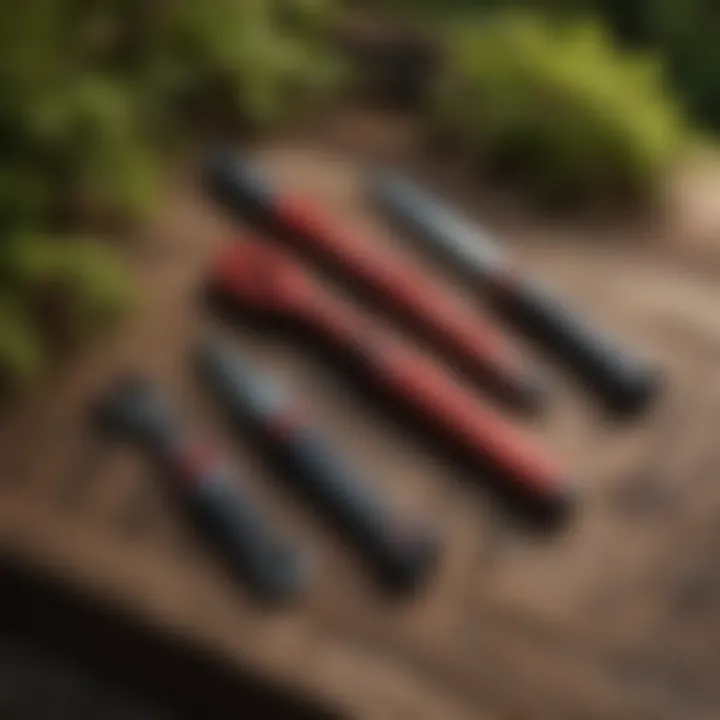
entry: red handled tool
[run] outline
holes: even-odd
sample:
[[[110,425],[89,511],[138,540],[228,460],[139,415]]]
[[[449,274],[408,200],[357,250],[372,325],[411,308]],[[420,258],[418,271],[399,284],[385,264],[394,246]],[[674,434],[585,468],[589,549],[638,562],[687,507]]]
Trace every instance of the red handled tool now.
[[[211,290],[227,304],[291,321],[310,329],[351,359],[373,385],[411,412],[421,417],[443,439],[485,466],[491,466],[515,492],[544,508],[563,511],[569,507],[571,497],[570,488],[556,466],[523,435],[490,409],[485,408],[433,363],[329,294],[294,262],[279,251],[260,242],[248,242],[229,245],[217,259],[211,274]]]
[[[213,196],[240,217],[247,219],[286,241],[296,249],[311,253],[334,270],[363,289],[388,310],[393,312],[441,350],[461,368],[488,387],[505,401],[527,409],[536,409],[543,400],[543,387],[518,352],[501,334],[499,330],[478,318],[476,314],[453,299],[436,280],[405,259],[351,231],[345,222],[336,220],[308,198],[275,192],[248,163],[239,161],[226,151],[211,156],[207,166],[208,185]]]

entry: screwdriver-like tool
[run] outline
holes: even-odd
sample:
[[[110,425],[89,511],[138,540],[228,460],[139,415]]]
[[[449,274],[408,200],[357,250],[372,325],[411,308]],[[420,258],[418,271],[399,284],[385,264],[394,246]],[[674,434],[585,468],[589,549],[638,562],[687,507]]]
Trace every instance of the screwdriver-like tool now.
[[[504,401],[521,409],[536,410],[542,404],[544,388],[535,368],[528,365],[517,350],[500,332],[452,297],[435,279],[407,260],[351,230],[346,222],[336,220],[309,198],[276,192],[250,163],[236,159],[231,153],[217,152],[210,156],[206,170],[210,193],[237,216],[246,219],[300,251],[309,253],[359,288],[438,348],[446,357]]]
[[[276,380],[260,373],[243,357],[226,345],[216,341],[202,344],[198,352],[198,362],[201,374],[237,425],[249,425],[255,435],[259,435],[269,456],[283,467],[284,474],[293,487],[310,499],[364,556],[383,585],[395,591],[411,590],[424,580],[435,566],[439,548],[438,539],[428,529],[401,517],[349,468],[307,419],[285,390]]]
[[[236,485],[230,464],[203,447],[188,436],[152,384],[142,377],[131,375],[122,378],[102,400],[97,408],[96,418],[104,432],[135,441],[142,446],[171,478],[189,512],[201,526],[205,534],[246,582],[251,592],[261,600],[274,603],[285,601],[296,594],[304,585],[307,578],[307,556],[291,547],[263,518],[250,497]]]
[[[348,358],[371,384],[420,418],[446,441],[486,466],[490,465],[504,480],[507,487],[536,506],[553,512],[566,510],[571,500],[570,488],[554,464],[522,434],[493,411],[482,406],[464,389],[429,360],[332,296],[296,263],[280,251],[261,242],[232,243],[217,258],[211,276],[211,289],[228,310],[233,304],[239,310],[268,314],[276,318],[295,322],[326,341]]]
[[[369,192],[376,202],[388,215],[411,233],[425,249],[442,257],[475,288],[482,288],[487,299],[499,314],[554,351],[602,398],[608,408],[617,413],[628,414],[641,411],[653,397],[659,385],[657,373],[647,362],[628,353],[554,297],[543,287],[516,269],[512,261],[486,234],[452,211],[426,192],[390,171],[377,171],[369,178]]]

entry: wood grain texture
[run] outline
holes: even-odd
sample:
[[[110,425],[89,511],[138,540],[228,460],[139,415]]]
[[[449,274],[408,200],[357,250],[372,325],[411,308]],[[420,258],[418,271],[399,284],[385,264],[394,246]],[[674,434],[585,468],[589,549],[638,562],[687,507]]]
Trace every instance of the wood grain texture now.
[[[189,345],[204,331],[217,328],[197,298],[207,259],[235,231],[189,187],[180,184],[135,253],[145,295],[139,312],[119,334],[62,369],[2,422],[0,447],[0,540],[3,552],[70,580],[102,602],[117,604],[218,653],[329,702],[356,718],[597,719],[699,720],[720,714],[720,694],[712,672],[717,656],[720,530],[716,427],[720,414],[720,380],[716,371],[720,348],[720,287],[703,266],[676,262],[678,250],[619,242],[538,242],[539,229],[494,221],[526,263],[627,342],[658,361],[668,379],[663,396],[648,416],[625,426],[612,426],[559,368],[535,352],[550,371],[557,392],[545,418],[526,423],[529,431],[563,458],[581,493],[580,509],[571,527],[553,537],[537,537],[498,512],[482,489],[482,480],[452,467],[413,434],[350,389],[342,376],[284,337],[233,329],[237,342],[296,392],[331,438],[397,504],[437,525],[447,548],[436,579],[412,601],[382,599],[361,566],[267,470],[248,444],[231,437],[196,384],[189,364]],[[271,516],[317,553],[318,573],[310,592],[293,609],[272,613],[256,608],[222,571],[160,489],[141,459],[117,447],[95,446],[86,424],[89,403],[120,370],[139,367],[163,384],[197,432],[220,439]],[[315,142],[262,148],[261,153],[275,177],[312,195],[382,242],[406,248],[361,201],[355,163]],[[448,279],[448,290],[467,296]]]

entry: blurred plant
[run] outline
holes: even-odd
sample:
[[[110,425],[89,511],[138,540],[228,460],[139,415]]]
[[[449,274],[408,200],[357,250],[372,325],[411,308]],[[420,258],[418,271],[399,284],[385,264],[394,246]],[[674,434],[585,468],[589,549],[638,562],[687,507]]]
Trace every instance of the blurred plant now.
[[[0,4],[0,151],[3,157],[0,180],[0,377],[11,380],[32,377],[59,348],[72,344],[113,320],[130,297],[127,275],[109,246],[78,239],[83,231],[103,229],[108,222],[140,220],[154,205],[160,157],[169,139],[207,112],[223,112],[237,127],[270,128],[292,117],[303,103],[314,102],[335,86],[342,73],[320,43],[335,2],[329,0],[27,0]]]
[[[0,388],[4,389],[13,384],[24,383],[38,374],[43,366],[44,354],[42,350],[39,335],[35,328],[29,315],[20,302],[10,294],[4,292],[0,297]]]
[[[44,367],[49,358],[112,323],[126,308],[130,299],[132,286],[129,276],[116,256],[103,246],[86,240],[60,239],[27,233],[5,240],[0,251],[0,378],[0,384],[29,380]]]
[[[271,128],[291,118],[302,105],[315,100],[334,89],[342,78],[341,65],[317,42],[330,16],[330,3],[316,0],[230,0],[178,0],[156,26],[156,33],[142,53],[144,60],[136,68],[144,80],[146,91],[161,99],[166,108],[188,107],[188,98],[194,108],[207,106],[255,129]],[[172,123],[172,118],[166,115],[165,122]]]
[[[623,46],[649,50],[662,59],[666,66],[668,77],[678,95],[694,119],[716,130],[720,127],[720,45],[717,41],[720,30],[720,17],[716,0],[444,0],[374,0],[375,7],[396,12],[414,22],[435,24],[454,18],[468,19],[481,12],[527,8],[565,19],[579,16],[593,16],[603,20]]]
[[[621,37],[626,41],[642,47],[652,47],[665,59],[671,80],[690,111],[703,124],[716,130],[720,127],[720,45],[717,40],[720,29],[720,18],[717,3],[711,0],[636,0],[633,10],[624,7],[620,0],[612,2],[605,1],[600,8],[612,26],[622,33]]]
[[[439,83],[432,111],[437,130],[462,142],[464,150],[482,164],[507,173],[544,198],[580,202],[610,199],[651,199],[681,147],[685,137],[685,126],[678,108],[664,89],[659,65],[648,58],[618,51],[601,25],[589,20],[559,24],[525,12],[502,13],[480,22],[455,26],[449,34],[449,64]]]

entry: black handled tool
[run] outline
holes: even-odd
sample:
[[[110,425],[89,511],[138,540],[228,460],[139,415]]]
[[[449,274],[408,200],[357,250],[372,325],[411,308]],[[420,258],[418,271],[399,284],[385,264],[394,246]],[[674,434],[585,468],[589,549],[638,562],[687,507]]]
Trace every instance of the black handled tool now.
[[[596,391],[610,409],[616,413],[629,414],[642,410],[656,393],[659,384],[657,373],[649,364],[627,353],[583,319],[579,318],[565,305],[532,280],[517,273],[511,261],[491,239],[418,187],[388,171],[379,171],[372,175],[369,182],[370,194],[380,207],[415,236],[424,248],[442,257],[474,286],[481,286],[497,312],[555,352],[571,366],[590,388]]]
[[[246,580],[252,592],[264,600],[275,602],[285,600],[297,592],[306,580],[306,558],[281,539],[262,517],[250,498],[236,486],[228,464],[189,438],[166,406],[159,394],[149,382],[136,376],[128,376],[120,381],[102,401],[98,409],[98,418],[104,431],[139,442],[172,478],[192,514],[205,532]]]
[[[256,371],[244,358],[227,346],[217,342],[202,344],[198,353],[200,371],[236,422],[249,425],[263,440],[269,453],[285,467],[287,476],[298,490],[302,492],[324,512],[365,557],[385,585],[394,590],[410,590],[425,579],[435,566],[439,545],[437,538],[425,528],[402,519],[348,467],[302,415],[283,389],[272,379]]]

